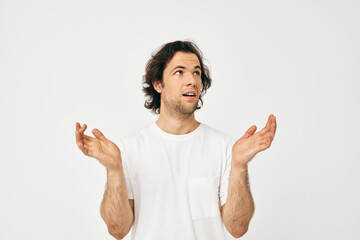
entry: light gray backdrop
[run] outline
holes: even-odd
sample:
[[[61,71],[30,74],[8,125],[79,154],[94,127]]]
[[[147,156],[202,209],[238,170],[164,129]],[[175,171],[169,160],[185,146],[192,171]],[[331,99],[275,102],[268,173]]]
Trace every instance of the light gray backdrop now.
[[[204,107],[195,113],[197,119],[235,137],[241,137],[253,123],[261,130],[271,112],[277,117],[278,129],[271,148],[258,154],[249,165],[250,182],[256,206],[255,213],[248,232],[243,238],[248,240],[359,239],[360,196],[359,159],[360,110],[359,106],[360,20],[360,1],[322,1],[318,0],[292,1],[133,1],[34,1],[0,0],[0,195],[0,239],[12,240],[25,239],[41,240],[86,239],[112,239],[100,215],[100,206],[106,182],[106,170],[97,160],[84,156],[75,143],[75,121],[88,124],[87,135],[95,127],[101,130],[107,138],[114,140],[156,120],[156,116],[143,107],[142,78],[147,60],[161,44],[180,39],[194,40],[203,52],[211,71],[214,83],[204,98]]]

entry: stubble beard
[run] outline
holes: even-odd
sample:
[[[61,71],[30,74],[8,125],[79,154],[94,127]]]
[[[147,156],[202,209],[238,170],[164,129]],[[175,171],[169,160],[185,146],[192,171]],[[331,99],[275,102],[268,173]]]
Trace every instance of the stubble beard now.
[[[173,116],[179,118],[187,118],[191,116],[195,111],[197,107],[197,104],[198,102],[190,107],[191,106],[186,107],[185,104],[182,104],[181,99],[176,100],[168,98],[165,94],[163,97],[162,95],[164,105],[165,105],[168,112]]]

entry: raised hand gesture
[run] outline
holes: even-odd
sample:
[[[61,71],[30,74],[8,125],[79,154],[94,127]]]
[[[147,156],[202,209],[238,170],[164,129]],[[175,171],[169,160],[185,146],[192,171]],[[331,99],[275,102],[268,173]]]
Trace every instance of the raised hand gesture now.
[[[75,133],[76,137],[76,142],[78,147],[85,155],[96,159],[108,169],[119,169],[121,165],[121,154],[120,150],[116,145],[116,144],[111,141],[104,136],[101,131],[95,128],[91,131],[95,137],[95,138],[84,134],[87,127],[85,123],[81,128],[79,123],[76,121],[76,129]]]
[[[277,125],[275,115],[271,114],[268,119],[268,121],[266,125],[263,129],[256,133],[255,132],[257,128],[255,125],[252,125],[241,138],[236,141],[232,149],[232,156],[233,162],[231,162],[237,166],[246,167],[248,162],[258,153],[265,150],[270,147],[275,135]]]

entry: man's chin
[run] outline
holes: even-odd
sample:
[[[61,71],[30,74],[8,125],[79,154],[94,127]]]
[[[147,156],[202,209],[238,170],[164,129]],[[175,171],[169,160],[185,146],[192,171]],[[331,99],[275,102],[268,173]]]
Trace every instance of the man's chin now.
[[[187,111],[186,110],[186,114],[189,115],[193,114],[196,110],[196,106],[191,108]]]

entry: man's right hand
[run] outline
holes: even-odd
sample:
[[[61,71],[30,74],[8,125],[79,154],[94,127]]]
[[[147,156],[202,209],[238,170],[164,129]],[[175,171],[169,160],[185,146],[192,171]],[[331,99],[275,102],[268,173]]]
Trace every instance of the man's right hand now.
[[[81,128],[80,123],[76,122],[76,130],[75,132],[77,145],[82,152],[87,156],[92,157],[100,161],[100,163],[104,165],[107,169],[120,169],[121,165],[121,154],[120,150],[116,145],[116,144],[109,140],[103,135],[101,131],[95,128],[91,131],[96,138],[85,135],[84,133],[87,127],[85,123]]]

